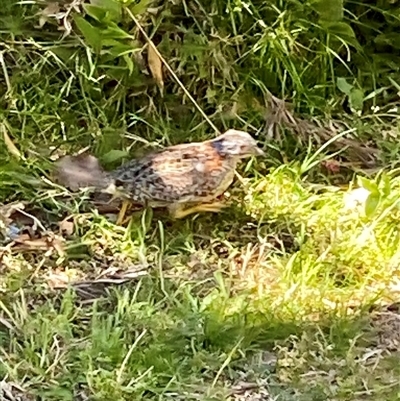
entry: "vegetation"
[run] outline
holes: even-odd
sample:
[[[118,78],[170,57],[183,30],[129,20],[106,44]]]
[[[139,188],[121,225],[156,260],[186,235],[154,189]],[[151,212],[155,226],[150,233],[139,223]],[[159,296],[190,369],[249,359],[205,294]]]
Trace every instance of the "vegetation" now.
[[[297,400],[398,400],[400,392],[399,335],[399,210],[398,191],[400,56],[399,47],[400,5],[398,1],[294,0],[249,1],[67,0],[60,2],[6,0],[0,10],[0,218],[1,245],[0,252],[0,395],[9,400]],[[56,158],[88,148],[108,170],[155,147],[211,138],[215,129],[222,131],[233,127],[251,132],[269,155],[241,166],[239,178],[227,196],[229,207],[217,215],[204,214],[173,222],[161,211],[136,211],[126,226],[115,225],[115,215],[95,207],[87,193],[72,193],[51,181],[51,164]]]

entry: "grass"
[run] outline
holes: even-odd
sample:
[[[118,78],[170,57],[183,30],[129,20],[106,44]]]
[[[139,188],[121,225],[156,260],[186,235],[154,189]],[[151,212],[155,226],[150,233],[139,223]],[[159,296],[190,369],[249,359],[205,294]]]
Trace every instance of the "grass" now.
[[[220,131],[233,126],[250,130],[269,153],[266,159],[251,160],[239,167],[243,180],[235,182],[227,197],[230,206],[217,215],[200,215],[173,222],[161,211],[135,211],[127,227],[114,224],[115,215],[100,213],[83,194],[72,194],[51,182],[51,159],[87,147],[110,169],[155,147],[209,138],[212,131],[170,76],[164,75],[164,93],[135,63],[132,71],[123,56],[112,61],[92,53],[90,40],[76,28],[62,42],[53,19],[41,29],[35,28],[41,3],[14,4],[11,0],[0,13],[1,69],[0,117],[4,146],[0,146],[0,231],[3,236],[0,251],[0,394],[9,399],[44,400],[286,400],[397,400],[399,396],[399,273],[398,144],[396,82],[400,82],[397,70],[387,60],[388,49],[379,47],[370,37],[378,30],[387,47],[397,14],[387,28],[374,13],[374,25],[365,15],[375,12],[389,20],[391,9],[369,9],[355,2],[345,2],[345,20],[363,41],[360,52],[352,36],[339,24],[327,33],[326,21],[306,2],[277,2],[273,4],[200,2],[163,5],[155,16],[144,5],[139,19],[182,82]],[[333,118],[356,132],[347,137],[382,151],[374,172],[363,171],[345,150],[336,155],[312,136],[299,138],[288,129],[269,139],[265,119],[268,91],[294,102],[296,115],[313,116],[325,125]],[[22,212],[8,213],[14,202],[27,202]],[[118,26],[135,33],[133,22],[123,18]],[[361,111],[356,108],[360,87],[366,96]],[[13,230],[21,235],[18,242],[9,242]],[[348,85],[338,84],[337,77],[346,77]]]

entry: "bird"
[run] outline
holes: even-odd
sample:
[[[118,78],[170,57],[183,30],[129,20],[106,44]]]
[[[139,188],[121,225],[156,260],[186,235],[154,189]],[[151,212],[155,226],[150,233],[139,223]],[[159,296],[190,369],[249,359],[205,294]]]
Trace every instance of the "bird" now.
[[[66,183],[70,186],[73,181],[76,187],[92,186],[104,193],[109,193],[113,198],[121,198],[123,201],[117,221],[117,225],[122,222],[129,204],[134,203],[153,208],[166,207],[171,217],[175,219],[180,219],[194,213],[205,212],[219,212],[225,205],[217,199],[223,195],[233,182],[236,169],[241,160],[254,156],[262,156],[266,153],[258,146],[256,140],[247,132],[234,129],[229,129],[224,133],[214,138],[201,142],[182,143],[151,152],[143,157],[131,160],[112,171],[108,172],[104,171],[94,156],[68,156],[62,161],[58,163],[58,177],[61,184]]]

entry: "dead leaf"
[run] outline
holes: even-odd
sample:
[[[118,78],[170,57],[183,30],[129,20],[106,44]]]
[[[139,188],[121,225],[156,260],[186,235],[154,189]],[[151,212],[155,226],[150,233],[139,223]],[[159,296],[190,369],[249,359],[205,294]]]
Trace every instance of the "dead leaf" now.
[[[193,270],[194,269],[197,267],[201,267],[203,264],[199,258],[194,254],[193,253],[190,257],[189,261],[187,263],[188,267]]]
[[[77,269],[73,268],[68,268],[68,271],[61,268],[54,269],[50,269],[46,275],[46,280],[51,290],[63,288],[67,288],[70,283],[81,280],[83,276],[83,272]]]
[[[46,251],[46,255],[50,254],[55,250],[60,257],[65,255],[64,249],[63,238],[52,233],[49,234],[40,238],[36,238],[32,239],[28,234],[22,234],[13,240],[14,243],[13,250],[23,251],[42,250]]]
[[[4,205],[0,204],[0,219],[4,219],[5,223],[6,221],[10,222],[12,221],[11,216],[17,211],[21,210],[25,208],[25,204],[23,202],[17,201]]]
[[[15,145],[9,136],[6,128],[4,124],[1,124],[1,128],[3,132],[4,141],[9,152],[13,155],[19,159],[23,159],[23,157],[21,153]]]
[[[13,325],[7,320],[1,317],[0,318],[0,324],[1,324],[11,331],[15,329]]]
[[[59,223],[60,232],[68,236],[70,236],[73,234],[74,230],[74,222],[69,220],[68,219],[65,219]]]
[[[322,165],[331,173],[339,173],[341,168],[341,166],[339,162],[331,159],[332,160],[326,160],[322,162]]]
[[[25,207],[24,203],[20,202],[14,202],[9,204],[4,205],[0,204],[0,232],[1,242],[7,243],[15,238],[20,234],[21,230],[19,221],[16,225],[15,216],[17,212]]]
[[[148,50],[148,61],[149,67],[153,77],[157,83],[160,87],[162,89],[164,85],[162,67],[162,62],[156,51],[154,49],[152,45],[149,45]]]
[[[30,241],[31,238],[29,234],[28,233],[24,233],[19,235],[14,239],[14,243],[24,243],[28,241]]]
[[[50,18],[48,17],[56,17],[60,12],[60,7],[58,2],[50,2],[48,6],[39,12],[39,22],[38,27],[41,28],[48,22]]]

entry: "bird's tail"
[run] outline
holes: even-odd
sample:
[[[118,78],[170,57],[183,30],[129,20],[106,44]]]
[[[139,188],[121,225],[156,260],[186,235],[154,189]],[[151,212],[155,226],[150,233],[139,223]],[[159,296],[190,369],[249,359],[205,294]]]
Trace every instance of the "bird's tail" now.
[[[59,184],[64,186],[73,191],[89,187],[100,191],[105,189],[111,185],[114,181],[110,174],[103,169],[100,164],[98,159],[92,155],[86,153],[75,156],[65,156],[56,161],[53,173],[54,180]]]

